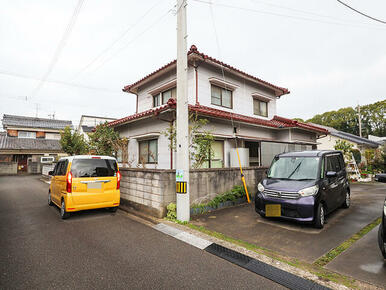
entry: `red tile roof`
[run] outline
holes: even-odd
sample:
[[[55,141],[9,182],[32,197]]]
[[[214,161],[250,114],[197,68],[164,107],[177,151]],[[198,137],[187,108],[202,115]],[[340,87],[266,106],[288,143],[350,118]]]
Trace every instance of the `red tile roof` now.
[[[239,122],[243,122],[262,126],[276,128],[299,128],[325,134],[329,133],[326,129],[312,125],[300,122],[282,117],[278,116],[274,116],[274,118],[270,120],[267,120],[243,115],[225,111],[205,106],[199,105],[189,105],[189,112],[196,112],[200,115],[236,121]],[[156,116],[162,112],[167,110],[176,108],[176,101],[173,99],[169,99],[166,105],[156,108],[152,109],[136,114],[125,117],[109,123],[109,127],[110,126],[114,127],[135,120],[145,117]]]
[[[203,53],[199,52],[196,46],[193,44],[188,52],[188,55],[196,55],[200,57],[205,61],[210,61],[220,65],[231,70],[244,76],[252,79],[262,84],[277,90],[281,92],[278,96],[290,93],[288,89],[280,87],[251,75],[240,70],[230,65],[226,64],[221,61],[211,57]],[[131,92],[132,89],[156,74],[165,69],[171,67],[176,64],[176,60],[174,60],[153,72],[136,82],[130,85],[126,86],[122,89],[125,92]]]

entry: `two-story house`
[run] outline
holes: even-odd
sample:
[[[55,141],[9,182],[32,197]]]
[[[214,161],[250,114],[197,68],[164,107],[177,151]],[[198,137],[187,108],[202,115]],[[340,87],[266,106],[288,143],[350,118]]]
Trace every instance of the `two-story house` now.
[[[65,154],[62,150],[59,142],[60,138],[60,131],[69,125],[72,129],[72,121],[30,117],[4,114],[2,120],[3,128],[7,131],[0,134],[0,162],[12,162],[17,163],[17,172],[40,173],[42,165],[46,162],[49,163],[59,156]]]
[[[288,89],[277,86],[249,74],[198,51],[193,44],[188,53],[188,95],[189,111],[209,121],[205,128],[211,132],[215,138],[212,148],[214,158],[205,163],[203,167],[230,167],[230,162],[235,146],[249,148],[249,166],[268,166],[271,162],[274,155],[286,151],[310,150],[316,147],[316,140],[318,136],[326,134],[327,130],[316,126],[295,121],[276,115],[276,103],[280,97],[289,93]],[[170,140],[162,133],[175,124],[176,92],[176,61],[174,60],[138,81],[130,85],[124,87],[123,91],[136,95],[136,114],[109,123],[121,136],[129,138],[128,149],[128,161],[131,166],[144,166],[148,168],[169,169],[175,168],[175,153],[170,148]]]
[[[84,115],[82,115],[78,126],[77,131],[78,132],[84,136],[85,140],[89,140],[89,138],[88,134],[92,133],[94,129],[95,129],[97,125],[107,122],[111,122],[117,119],[113,118],[103,117],[96,116]]]

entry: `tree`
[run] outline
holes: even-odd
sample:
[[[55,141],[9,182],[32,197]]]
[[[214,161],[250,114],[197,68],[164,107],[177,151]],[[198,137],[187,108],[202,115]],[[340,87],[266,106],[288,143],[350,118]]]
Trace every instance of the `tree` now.
[[[332,127],[338,130],[349,133],[354,134],[359,136],[359,124],[357,110],[351,107],[343,108],[336,111],[331,111],[316,115],[307,121],[313,123]],[[386,136],[386,99],[372,104],[361,106],[362,135],[366,137],[371,134],[377,136]]]
[[[346,160],[351,160],[351,154],[353,149],[353,145],[350,143],[344,140],[336,140],[336,143],[334,147],[335,150],[339,150],[342,151],[344,156]]]
[[[190,114],[189,117],[189,144],[190,160],[193,160],[192,168],[199,168],[208,160],[212,159],[214,154],[211,147],[214,141],[214,138],[210,131],[202,129],[204,126],[210,122],[206,119],[202,118],[198,118],[198,114]],[[176,151],[176,124],[169,127],[163,134],[170,140],[169,148],[174,151]]]
[[[89,150],[89,147],[83,136],[77,132],[71,132],[71,128],[68,126],[59,134],[61,135],[60,144],[62,148],[63,151],[70,155],[78,155],[87,154]]]
[[[110,156],[116,156],[119,150],[125,151],[124,149],[127,145],[127,138],[119,138],[119,133],[114,130],[113,128],[108,126],[106,121],[106,123],[102,124],[96,126],[95,131],[89,134],[89,140],[91,150],[93,154]]]

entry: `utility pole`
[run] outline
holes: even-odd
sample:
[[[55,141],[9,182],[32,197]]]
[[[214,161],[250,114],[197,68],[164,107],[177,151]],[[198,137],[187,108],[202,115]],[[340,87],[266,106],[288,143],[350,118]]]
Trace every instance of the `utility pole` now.
[[[177,0],[177,85],[176,130],[177,149],[176,160],[176,179],[177,219],[181,221],[190,221],[190,207],[189,184],[189,172],[190,162],[189,145],[188,102],[187,93],[188,95],[187,82],[188,65],[187,58],[187,32],[186,9],[187,4],[185,0]]]
[[[359,136],[362,137],[362,132],[361,117],[360,106],[358,103],[357,109],[358,113],[359,129]]]

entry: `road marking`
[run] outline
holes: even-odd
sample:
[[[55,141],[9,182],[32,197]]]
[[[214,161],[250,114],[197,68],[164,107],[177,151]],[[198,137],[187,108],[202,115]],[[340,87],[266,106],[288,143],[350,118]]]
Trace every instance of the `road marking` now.
[[[202,250],[212,244],[212,242],[199,237],[192,234],[175,228],[171,226],[167,225],[163,223],[159,223],[159,224],[153,226],[153,228],[163,233],[173,237],[179,240],[189,244],[193,246]]]

